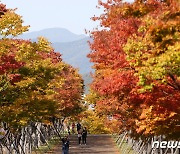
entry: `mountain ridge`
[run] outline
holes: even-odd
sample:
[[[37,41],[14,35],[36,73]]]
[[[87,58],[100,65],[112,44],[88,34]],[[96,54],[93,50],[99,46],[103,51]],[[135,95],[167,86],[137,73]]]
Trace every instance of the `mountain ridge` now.
[[[42,36],[47,38],[49,41],[53,43],[54,42],[70,42],[82,39],[86,37],[86,35],[82,34],[79,35],[79,34],[72,33],[72,32],[64,28],[46,28],[48,29],[43,29],[38,31],[28,32],[24,33],[17,38],[26,39],[28,39],[37,40],[37,36],[38,37]]]

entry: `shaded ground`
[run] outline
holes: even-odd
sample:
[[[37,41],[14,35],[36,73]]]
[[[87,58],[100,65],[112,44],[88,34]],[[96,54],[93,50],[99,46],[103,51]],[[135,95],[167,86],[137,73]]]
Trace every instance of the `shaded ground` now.
[[[79,145],[78,143],[77,136],[73,135],[74,136],[70,136],[70,145],[69,154],[119,154],[119,152],[113,140],[110,135],[89,135],[87,139],[87,145]],[[57,146],[53,150],[48,152],[50,154],[60,154],[62,153],[61,149],[61,145]]]

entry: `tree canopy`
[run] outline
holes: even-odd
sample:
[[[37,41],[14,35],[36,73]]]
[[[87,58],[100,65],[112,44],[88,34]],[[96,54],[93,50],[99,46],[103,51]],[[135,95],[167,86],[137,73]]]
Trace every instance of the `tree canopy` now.
[[[88,56],[94,64],[95,72],[93,76],[94,79],[91,85],[91,92],[88,97],[89,101],[95,104],[97,111],[101,114],[113,115],[118,121],[122,131],[130,131],[132,136],[136,137],[139,136],[149,136],[164,135],[168,138],[179,139],[180,111],[180,73],[180,50],[179,46],[180,10],[180,4],[178,0],[168,0],[164,1],[154,0],[136,0],[132,3],[123,2],[120,0],[109,0],[106,2],[99,1],[99,5],[104,8],[104,14],[98,17],[94,17],[91,19],[100,21],[101,29],[90,32],[94,42],[90,44],[92,52]]]
[[[5,8],[7,7],[0,3],[0,37],[1,35],[0,44],[0,122],[6,122],[10,128],[15,129],[25,126],[31,122],[42,122],[48,124],[50,123],[53,117],[59,118],[63,117],[67,117],[81,112],[82,108],[83,81],[77,70],[62,61],[61,54],[54,51],[50,43],[44,38],[40,37],[36,43],[30,40],[15,39],[14,37],[19,35],[28,30],[29,25],[24,27],[22,17],[16,14],[14,10]]]

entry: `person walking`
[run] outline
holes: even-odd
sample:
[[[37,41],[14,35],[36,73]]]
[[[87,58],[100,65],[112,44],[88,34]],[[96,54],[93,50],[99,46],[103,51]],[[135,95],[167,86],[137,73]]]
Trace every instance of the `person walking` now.
[[[69,136],[71,134],[70,131],[70,126],[68,124],[67,128]]]
[[[87,132],[87,130],[85,126],[82,132],[82,143],[86,145]]]
[[[69,141],[67,135],[66,137],[62,139],[62,154],[69,154]]]
[[[81,144],[82,133],[81,129],[78,131],[78,142],[80,146]]]
[[[72,126],[72,134],[76,133],[75,132],[75,123],[73,121]]]
[[[78,121],[77,126],[77,132],[81,129],[81,125]]]

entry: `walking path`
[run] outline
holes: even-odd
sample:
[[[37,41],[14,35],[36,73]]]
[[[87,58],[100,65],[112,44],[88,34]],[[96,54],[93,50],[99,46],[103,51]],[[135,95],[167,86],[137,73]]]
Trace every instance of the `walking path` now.
[[[88,135],[87,140],[87,145],[79,145],[78,142],[77,135],[73,135],[71,136],[70,137],[70,145],[69,154],[119,154],[118,147],[117,149],[116,145],[110,135]],[[60,154],[62,153],[61,148],[61,144],[54,149],[54,150],[49,153],[53,154],[52,153],[56,154]]]

